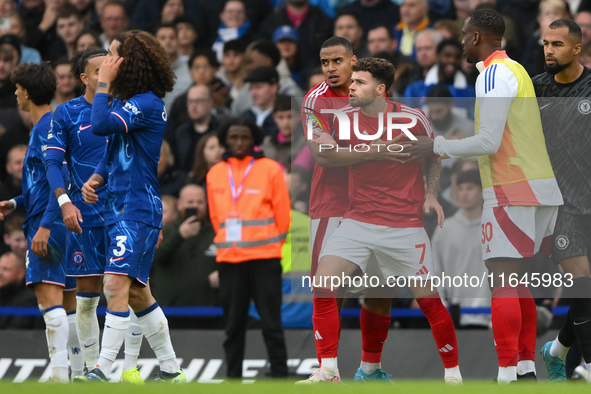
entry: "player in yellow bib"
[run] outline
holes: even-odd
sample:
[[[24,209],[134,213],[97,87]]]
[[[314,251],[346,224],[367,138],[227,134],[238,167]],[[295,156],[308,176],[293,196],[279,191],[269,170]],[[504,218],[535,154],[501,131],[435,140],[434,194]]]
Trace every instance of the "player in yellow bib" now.
[[[475,63],[480,73],[476,83],[475,136],[459,140],[446,140],[440,136],[434,140],[420,139],[406,145],[405,150],[411,159],[435,154],[445,157],[477,157],[483,185],[484,208],[482,218],[482,253],[488,269],[492,294],[491,310],[493,331],[499,363],[498,383],[507,383],[522,378],[535,378],[536,307],[528,287],[520,282],[535,254],[542,249],[549,249],[558,208],[563,202],[546,149],[539,111],[532,82],[524,68],[510,58],[500,47],[505,28],[502,16],[494,10],[482,9],[473,12],[466,20],[463,29],[463,45],[468,62]],[[510,285],[509,278],[517,279]]]

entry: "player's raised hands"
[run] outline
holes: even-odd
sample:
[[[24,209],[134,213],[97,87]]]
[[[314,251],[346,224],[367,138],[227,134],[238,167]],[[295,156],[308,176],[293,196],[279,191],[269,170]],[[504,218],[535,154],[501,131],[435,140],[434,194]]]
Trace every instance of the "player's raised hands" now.
[[[100,67],[99,72],[99,82],[109,83],[113,81],[117,75],[120,66],[125,58],[118,56],[112,56],[114,57],[108,56],[103,62]]]
[[[13,212],[15,208],[13,202],[8,200],[4,201],[0,201],[0,220],[4,220],[6,216]]]
[[[45,257],[48,252],[47,246],[50,235],[51,230],[44,227],[39,227],[38,231],[33,238],[31,245],[31,249],[34,254],[40,257]]]
[[[99,198],[95,191],[99,184],[99,182],[95,180],[89,179],[82,187],[82,194],[85,202],[89,204],[93,204],[97,202]]]
[[[74,204],[70,202],[65,202],[61,207],[62,215],[64,223],[67,229],[77,234],[81,234],[82,230],[78,222],[82,223],[83,221],[81,214],[78,208]]]
[[[441,229],[443,226],[445,215],[442,207],[439,203],[436,196],[432,194],[427,194],[423,207],[424,214],[430,214],[433,209],[437,214],[437,222]]]

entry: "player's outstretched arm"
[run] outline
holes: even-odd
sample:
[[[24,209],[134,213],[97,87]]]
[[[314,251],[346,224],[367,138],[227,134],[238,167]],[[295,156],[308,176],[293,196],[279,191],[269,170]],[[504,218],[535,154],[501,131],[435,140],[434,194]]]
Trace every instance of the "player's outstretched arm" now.
[[[425,196],[425,200],[423,208],[425,213],[430,213],[433,208],[436,211],[438,219],[437,221],[439,226],[443,227],[444,220],[445,216],[442,208],[438,201],[438,193],[441,168],[441,160],[438,158],[429,158],[425,160],[425,167],[427,188]]]
[[[94,173],[90,178],[82,187],[82,194],[84,199],[86,203],[91,204],[96,203],[99,199],[96,193],[96,189],[102,187],[105,183],[104,179],[101,175]]]

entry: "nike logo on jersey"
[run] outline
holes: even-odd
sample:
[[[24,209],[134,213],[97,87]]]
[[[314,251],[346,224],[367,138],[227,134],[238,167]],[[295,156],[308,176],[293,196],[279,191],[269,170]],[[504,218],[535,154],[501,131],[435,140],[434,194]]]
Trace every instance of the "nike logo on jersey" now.
[[[91,125],[84,126],[80,125],[79,128],[80,132],[81,131],[85,130],[91,127]]]
[[[540,110],[541,110],[545,108],[551,104],[547,104],[545,105],[541,107],[540,106]]]
[[[131,332],[132,336],[137,336],[142,335],[141,331],[140,333],[138,333],[132,332],[132,334]]]
[[[121,260],[125,259],[123,258],[125,257],[121,257],[119,258],[113,259],[113,257],[111,257],[110,260],[111,263]]]
[[[84,345],[85,348],[88,348],[96,344],[98,342],[95,342],[89,345]]]
[[[579,322],[573,322],[574,325],[581,325],[586,323],[590,321],[591,320],[585,320],[587,321]]]

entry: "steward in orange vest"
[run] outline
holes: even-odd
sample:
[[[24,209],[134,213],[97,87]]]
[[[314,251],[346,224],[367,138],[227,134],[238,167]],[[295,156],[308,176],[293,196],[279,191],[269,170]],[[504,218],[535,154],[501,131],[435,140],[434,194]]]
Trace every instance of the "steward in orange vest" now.
[[[217,249],[220,300],[224,310],[226,338],[224,344],[228,378],[241,378],[244,355],[248,310],[252,299],[261,317],[264,338],[270,363],[270,376],[280,378],[287,377],[287,353],[281,320],[282,286],[281,248],[289,230],[291,205],[286,183],[280,165],[272,160],[264,158],[261,152],[253,152],[253,148],[263,143],[264,133],[252,120],[245,118],[232,119],[218,130],[218,139],[228,150],[225,155],[223,161],[213,166],[207,175],[207,193],[211,221],[216,233],[214,243]]]

